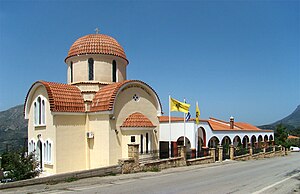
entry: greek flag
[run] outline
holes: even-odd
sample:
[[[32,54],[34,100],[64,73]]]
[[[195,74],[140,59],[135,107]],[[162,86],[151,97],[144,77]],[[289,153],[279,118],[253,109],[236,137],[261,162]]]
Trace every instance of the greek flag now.
[[[189,111],[188,113],[187,113],[185,118],[186,122],[190,120],[189,119],[191,118],[191,115]]]

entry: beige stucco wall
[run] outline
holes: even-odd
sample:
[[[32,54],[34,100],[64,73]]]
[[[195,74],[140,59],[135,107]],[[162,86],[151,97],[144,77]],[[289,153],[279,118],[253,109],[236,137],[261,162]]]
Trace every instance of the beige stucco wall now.
[[[110,55],[94,54],[92,55],[86,55],[76,56],[69,58],[66,62],[68,66],[67,77],[68,75],[68,83],[70,83],[70,68],[71,60],[73,63],[73,82],[85,81],[89,81],[88,76],[88,59],[93,57],[94,61],[94,81],[107,82],[112,82],[112,61],[115,60],[117,64],[117,82],[120,82],[126,80],[126,71],[127,61],[122,58],[116,56]]]
[[[46,164],[43,161],[43,168],[46,173],[52,174],[56,173],[56,156],[55,152],[56,148],[56,132],[55,127],[53,124],[53,118],[50,110],[50,106],[47,93],[45,87],[41,85],[37,87],[35,91],[33,91],[32,96],[29,100],[27,105],[31,108],[29,108],[28,117],[28,143],[32,140],[34,140],[37,146],[38,139],[38,135],[40,135],[40,141],[43,143],[47,141],[48,140],[52,141],[52,163]],[[35,126],[34,123],[34,103],[33,103],[38,96],[44,97],[45,99],[45,124],[47,125],[39,126]]]
[[[155,97],[151,93],[149,88],[143,85],[141,89],[139,84],[134,83],[129,85],[131,87],[125,87],[125,89],[118,94],[115,103],[114,110],[114,114],[116,118],[116,128],[122,135],[122,158],[128,158],[128,146],[126,146],[130,143],[130,137],[135,134],[136,138],[136,143],[141,143],[139,138],[141,134],[146,135],[147,131],[152,141],[151,146],[151,150],[158,150],[158,136],[159,138],[158,129],[159,123],[157,115],[157,103]],[[120,127],[127,117],[135,112],[139,112],[145,115],[156,127],[151,129],[147,128],[142,129],[122,130]],[[134,94],[139,95],[139,100],[134,102],[133,98]],[[158,133],[154,133],[154,128],[157,132]]]
[[[86,127],[86,115],[55,115],[53,120],[56,127],[56,172],[59,173],[81,170],[87,169],[86,156],[87,144],[86,131],[85,127]]]

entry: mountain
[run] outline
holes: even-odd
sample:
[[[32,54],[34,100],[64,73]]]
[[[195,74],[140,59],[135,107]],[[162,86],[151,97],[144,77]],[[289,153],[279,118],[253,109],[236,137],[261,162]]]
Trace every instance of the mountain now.
[[[27,120],[24,119],[23,110],[24,105],[19,105],[14,107],[7,110],[3,111],[0,112],[0,154],[4,152],[8,147],[9,150],[13,149],[17,149],[24,145],[24,141],[26,137],[27,140]]]
[[[288,130],[292,135],[294,131],[299,131],[300,125],[300,105],[298,105],[298,106],[291,114],[286,117],[271,124],[259,126],[259,128],[264,129],[270,129],[274,130],[278,124],[283,124]]]

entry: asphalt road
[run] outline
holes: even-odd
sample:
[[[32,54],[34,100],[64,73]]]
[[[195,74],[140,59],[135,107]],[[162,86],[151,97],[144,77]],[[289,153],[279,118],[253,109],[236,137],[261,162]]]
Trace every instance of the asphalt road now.
[[[64,183],[53,185],[38,185],[12,189],[3,190],[2,192],[9,193],[98,193],[110,193],[114,194],[121,193],[187,193],[244,193],[268,193],[277,194],[300,193],[300,153],[292,153],[288,156],[265,159],[240,162],[233,161],[204,165],[169,169],[156,173],[152,172],[113,176],[107,177],[98,177],[80,180],[69,183]]]

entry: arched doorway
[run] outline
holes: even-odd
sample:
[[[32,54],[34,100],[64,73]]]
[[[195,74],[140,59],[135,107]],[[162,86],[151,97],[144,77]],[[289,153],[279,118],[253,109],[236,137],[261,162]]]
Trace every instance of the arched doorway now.
[[[268,137],[266,134],[264,137],[264,144],[265,146],[269,146],[269,142]]]
[[[186,137],[185,138],[186,150],[187,156],[185,157],[190,158],[191,156],[191,144],[190,140]],[[180,146],[184,146],[184,137],[182,136],[178,138],[177,141],[177,145]]]
[[[210,138],[208,145],[209,148],[217,148],[217,146],[218,146],[220,142],[219,140],[216,136],[212,136],[214,137]]]
[[[198,132],[197,135],[198,136],[197,139],[197,150],[200,151],[201,151],[202,147],[206,147],[206,133],[204,128],[200,127],[197,132]]]
[[[249,138],[246,134],[243,138],[242,142],[243,146],[243,148],[248,148]]]
[[[241,138],[239,136],[235,136],[233,140],[233,143],[234,147],[237,147],[241,145]]]
[[[261,148],[262,146],[262,142],[263,140],[262,135],[259,135],[258,138],[258,147]]]
[[[43,167],[43,150],[42,143],[39,139],[37,143],[36,156],[36,160],[37,160],[39,164],[39,167],[42,171]]]
[[[255,147],[256,140],[256,136],[254,134],[251,138],[251,146],[254,147]]]

